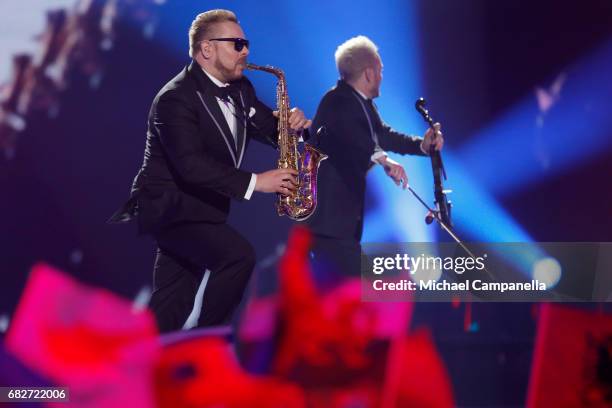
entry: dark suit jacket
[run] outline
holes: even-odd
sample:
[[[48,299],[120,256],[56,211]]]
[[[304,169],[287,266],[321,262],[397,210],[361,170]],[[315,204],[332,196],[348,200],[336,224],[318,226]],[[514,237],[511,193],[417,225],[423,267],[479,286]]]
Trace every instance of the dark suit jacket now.
[[[316,211],[306,222],[314,233],[321,236],[360,241],[362,233],[366,179],[366,173],[373,164],[371,157],[375,150],[374,133],[382,150],[404,154],[425,155],[420,149],[421,139],[394,131],[381,120],[374,106],[362,97],[349,85],[343,81],[338,81],[337,85],[325,94],[318,108],[313,124],[315,130],[324,125],[326,130],[320,139],[319,148],[330,157],[321,163],[318,179],[318,202]]]
[[[149,115],[144,161],[133,183],[130,198],[126,204],[111,218],[111,222],[129,220],[134,214],[138,217],[140,233],[155,232],[171,223],[192,222],[222,223],[226,221],[230,207],[230,199],[243,200],[251,178],[251,173],[238,169],[251,136],[267,144],[275,145],[277,120],[272,116],[272,111],[257,99],[253,86],[246,77],[234,83],[239,90],[242,109],[236,108],[238,125],[237,146],[215,96],[219,89],[194,61],[163,87],[155,97]],[[253,107],[256,113],[248,119]]]

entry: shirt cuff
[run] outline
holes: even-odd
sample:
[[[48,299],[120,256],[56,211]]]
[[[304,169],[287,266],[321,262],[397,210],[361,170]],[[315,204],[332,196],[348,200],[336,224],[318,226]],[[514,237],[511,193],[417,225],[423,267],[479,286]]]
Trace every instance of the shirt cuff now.
[[[255,188],[257,177],[257,175],[253,173],[248,187],[244,197],[244,199],[249,200],[250,200]]]
[[[429,156],[429,152],[424,149],[423,146],[424,141],[422,139],[420,145],[420,149],[425,155]]]
[[[387,156],[386,152],[380,149],[378,149],[373,153],[371,157],[371,161],[378,164],[378,159],[382,158],[383,157],[387,157]]]

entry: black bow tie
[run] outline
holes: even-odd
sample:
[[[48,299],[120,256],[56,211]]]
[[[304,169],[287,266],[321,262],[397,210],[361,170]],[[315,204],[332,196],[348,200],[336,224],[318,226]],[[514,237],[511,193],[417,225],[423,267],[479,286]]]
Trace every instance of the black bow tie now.
[[[229,84],[228,86],[220,87],[215,87],[217,88],[215,93],[217,97],[221,99],[229,102],[228,96],[229,98],[230,96],[235,104],[240,104],[240,91],[239,87],[235,84]]]
[[[215,86],[215,91],[214,89],[215,96],[225,102],[230,104],[234,106],[234,116],[241,122],[246,115],[241,98],[240,87],[238,84],[229,84],[229,85],[222,87]]]

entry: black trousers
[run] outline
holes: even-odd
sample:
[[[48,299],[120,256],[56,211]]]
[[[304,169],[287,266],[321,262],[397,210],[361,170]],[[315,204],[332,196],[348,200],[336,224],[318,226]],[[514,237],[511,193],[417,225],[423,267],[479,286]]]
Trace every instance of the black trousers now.
[[[205,289],[197,327],[205,327],[230,323],[234,309],[239,305],[255,264],[255,253],[250,243],[228,224],[187,223],[166,228],[155,236],[158,247],[154,268],[154,286],[149,308],[154,312],[160,332],[167,332],[181,329],[193,308],[196,293],[206,269],[211,272]]]
[[[342,282],[346,278],[352,278],[359,277],[361,273],[361,246],[359,241],[355,239],[342,239],[329,237],[313,234],[313,242],[311,250],[311,258],[316,281],[323,288],[331,288]]]

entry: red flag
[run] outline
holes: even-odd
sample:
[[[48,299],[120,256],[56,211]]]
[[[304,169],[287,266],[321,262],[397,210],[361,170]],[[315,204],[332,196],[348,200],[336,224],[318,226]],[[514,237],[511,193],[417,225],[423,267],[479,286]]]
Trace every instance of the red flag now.
[[[374,319],[367,309],[361,308],[359,295],[352,292],[350,296],[337,297],[326,305],[322,297],[317,293],[308,261],[308,252],[310,248],[311,238],[310,232],[305,228],[297,227],[292,230],[286,251],[280,263],[280,316],[282,321],[280,346],[276,357],[274,367],[277,374],[288,375],[292,367],[302,363],[312,366],[325,367],[336,366],[339,362],[343,365],[353,367],[364,367],[367,363],[364,352],[366,346],[373,335]]]
[[[612,407],[612,315],[549,304],[545,304],[541,306],[528,395],[528,406],[532,408],[543,407],[588,407],[595,408]]]
[[[288,246],[280,265],[280,278],[279,315],[281,319],[278,351],[275,360],[275,373],[295,378],[305,389],[309,407],[349,407],[354,406],[381,407],[385,396],[389,394],[392,405],[398,400],[399,392],[385,393],[391,375],[398,379],[403,371],[386,370],[390,360],[389,347],[391,339],[402,341],[404,334],[408,329],[412,307],[411,303],[373,302],[362,302],[361,297],[361,284],[359,279],[348,279],[342,284],[325,294],[318,293],[312,278],[307,254],[310,246],[310,234],[305,228],[295,228],[290,235]]]
[[[90,288],[45,264],[38,264],[33,268],[6,338],[6,347],[28,367],[52,380],[58,385],[70,387],[70,399],[73,406],[102,407],[133,406],[143,407],[152,406],[152,394],[149,380],[158,345],[156,340],[157,332],[152,315],[147,311],[133,312],[131,302],[122,299],[105,290]]]
[[[228,344],[219,337],[201,337],[166,346],[155,370],[155,387],[157,395],[157,407],[162,408],[191,408],[212,407],[235,408],[293,407],[298,408],[305,406],[303,394],[299,388],[283,381],[264,377],[254,377],[244,372],[239,366]]]
[[[389,355],[389,363],[398,360],[400,369],[394,374],[390,373],[387,381],[397,384],[396,394],[397,398],[395,404],[390,405],[396,407],[433,408],[448,408],[455,407],[450,379],[445,366],[435,347],[429,331],[422,329],[402,340],[398,352],[393,355]],[[398,378],[393,378],[396,374]]]

